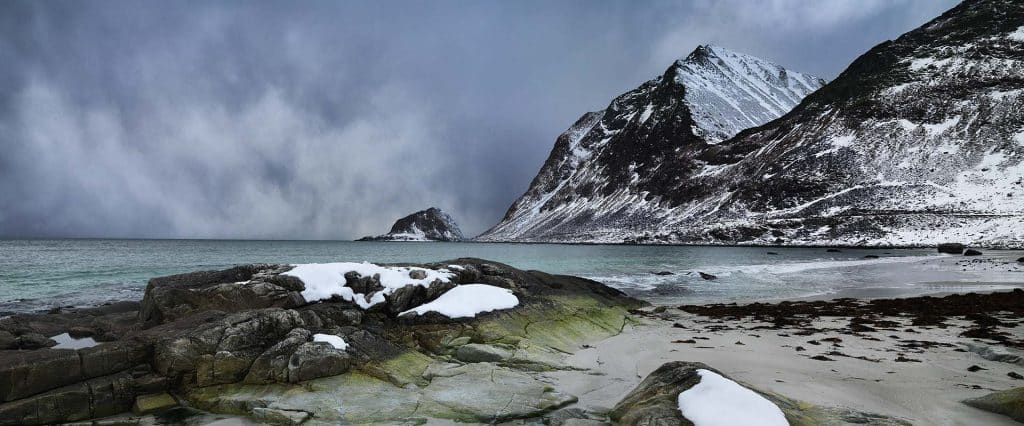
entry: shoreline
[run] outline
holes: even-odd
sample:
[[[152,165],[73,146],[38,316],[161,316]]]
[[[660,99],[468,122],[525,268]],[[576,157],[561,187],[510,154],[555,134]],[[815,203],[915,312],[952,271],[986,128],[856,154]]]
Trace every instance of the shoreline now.
[[[209,383],[176,388],[164,379],[162,389],[175,395],[180,412],[195,420],[231,418],[244,424],[260,410],[231,408],[270,405],[286,413],[305,413],[318,423],[336,420],[364,421],[452,415],[452,401],[433,406],[450,390],[470,386],[489,395],[485,405],[465,402],[456,417],[502,405],[505,389],[478,380],[499,374],[526,392],[542,391],[543,398],[529,402],[533,414],[506,419],[549,420],[562,417],[605,422],[625,395],[638,388],[649,374],[673,361],[700,362],[763,394],[788,398],[833,420],[848,415],[861,420],[884,419],[884,424],[1014,424],[1012,419],[965,405],[962,401],[1024,384],[1024,288],[1007,291],[975,292],[936,297],[787,300],[776,303],[665,305],[635,305],[629,310],[610,306],[592,312],[600,317],[578,317],[549,312],[558,323],[577,321],[567,329],[528,326],[544,322],[530,316],[522,330],[503,323],[523,315],[536,315],[538,305],[519,313],[513,310],[473,322],[485,338],[446,337],[396,358],[338,375],[327,374],[303,383],[252,386]],[[115,302],[92,308],[60,310],[58,314],[21,314],[3,321],[30,324],[45,337],[61,331],[55,321],[62,315],[89,315],[86,311],[101,311],[127,326],[137,320],[138,302]],[[427,412],[418,413],[419,406],[382,417],[376,410],[399,401],[418,401],[432,398]],[[82,349],[88,353],[106,353],[126,341],[99,334]],[[409,326],[431,331],[413,341],[449,328],[439,323],[398,322],[393,332]],[[346,412],[335,412],[321,401],[345,397]],[[366,386],[374,387],[381,402],[353,392]],[[145,422],[145,418],[122,414],[107,419]],[[180,329],[187,337],[195,333],[187,319]],[[72,345],[82,337],[72,334],[59,342]],[[273,309],[244,314],[280,315]],[[593,282],[592,291],[615,291]],[[476,413],[463,420],[487,423]],[[542,280],[557,278],[536,271],[532,274]],[[462,346],[473,347],[472,356],[463,353]],[[316,304],[292,309],[319,309]],[[568,284],[577,278],[558,276]],[[413,359],[414,369],[402,366]],[[346,336],[359,340],[351,329]]]

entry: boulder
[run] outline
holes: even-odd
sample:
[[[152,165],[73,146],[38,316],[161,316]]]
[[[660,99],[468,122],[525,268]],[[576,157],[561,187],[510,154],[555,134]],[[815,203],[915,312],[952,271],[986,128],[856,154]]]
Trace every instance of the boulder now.
[[[353,363],[352,357],[343,350],[337,349],[324,342],[308,342],[299,346],[289,359],[288,370],[288,381],[293,383],[342,374],[349,370]]]
[[[959,243],[942,243],[937,246],[938,253],[957,254],[961,254],[964,252],[965,246]]]
[[[18,337],[18,347],[21,349],[35,349],[51,347],[57,345],[57,342],[41,334],[31,332],[23,334]]]
[[[650,374],[612,409],[609,416],[615,424],[632,425],[692,425],[690,421],[684,418],[679,408],[678,401],[679,394],[699,383],[701,378],[697,371],[701,369],[711,371],[728,378],[727,376],[702,363],[677,361],[664,364]],[[895,425],[910,425],[905,420],[875,414],[859,412],[844,408],[822,407],[790,399],[780,395],[747,387],[778,406],[790,425],[843,425],[850,424]]]
[[[1024,257],[1022,257],[1015,260],[1019,263],[1024,263]]]
[[[461,361],[470,363],[479,362],[498,362],[507,360],[511,358],[513,354],[511,351],[491,345],[481,344],[467,344],[458,348],[455,353],[455,358]]]
[[[289,381],[289,365],[292,356],[300,346],[310,341],[312,337],[312,333],[305,329],[297,328],[290,331],[286,337],[262,353],[252,364],[244,380],[247,383],[260,384],[277,382],[284,383]]]
[[[974,249],[968,249],[963,252],[964,257],[965,256],[978,256],[983,254],[982,252]]]
[[[695,363],[678,361],[664,364],[646,377],[637,387],[623,398],[612,410],[609,414],[610,418],[619,424],[632,425],[670,425],[691,424],[680,412],[678,404],[678,397],[680,393],[699,383],[701,379],[697,372],[698,368],[715,371],[703,363]]]
[[[702,272],[698,272],[699,275],[702,279],[707,280],[714,280],[718,277],[714,275],[709,273]]]
[[[360,294],[370,294],[381,290],[385,287],[381,286],[379,274],[363,277],[358,273],[354,271],[350,271],[345,274],[346,286],[352,288],[353,292]]]
[[[984,410],[1000,414],[1005,415],[1019,422],[1024,422],[1024,387],[1020,387],[1007,390],[995,392],[984,396],[963,401],[967,405]]]
[[[456,286],[454,282],[444,282],[436,279],[427,286],[407,286],[396,289],[392,294],[385,296],[387,306],[387,310],[392,316],[397,316],[401,313],[420,305],[427,303],[437,298],[444,293]]]

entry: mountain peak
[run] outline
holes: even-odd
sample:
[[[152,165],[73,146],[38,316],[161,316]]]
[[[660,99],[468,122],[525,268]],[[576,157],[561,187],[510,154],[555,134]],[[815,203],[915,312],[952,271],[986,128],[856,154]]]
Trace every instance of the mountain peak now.
[[[806,96],[824,85],[825,81],[812,75],[792,71],[765,59],[731,50],[712,44],[703,44],[698,46],[687,56],[674,62],[662,78],[686,87],[686,97],[696,124],[694,131],[708,143],[718,143],[735,135],[743,129],[761,125],[788,112]]]
[[[748,128],[761,125],[788,112],[808,94],[824,84],[819,78],[788,70],[764,60],[709,44],[702,44],[687,57],[674,62],[663,75],[615,98],[604,111],[586,114],[558,138],[549,157],[525,194],[511,206],[502,221],[479,238],[483,240],[515,240],[542,241],[547,239],[580,238],[579,232],[584,229],[593,239],[606,228],[618,232],[621,227],[640,227],[657,220],[656,207],[697,189],[688,187],[690,173],[700,173],[707,165],[699,158],[714,145]]]

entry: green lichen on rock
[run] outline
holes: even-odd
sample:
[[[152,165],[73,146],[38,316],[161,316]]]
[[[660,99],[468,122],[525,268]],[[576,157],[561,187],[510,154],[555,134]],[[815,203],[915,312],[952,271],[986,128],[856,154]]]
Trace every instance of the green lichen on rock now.
[[[499,343],[518,344],[520,340],[527,340],[534,344],[546,346],[567,353],[571,353],[579,349],[581,345],[601,340],[620,333],[629,316],[627,307],[606,305],[597,300],[582,297],[556,296],[546,300],[517,309],[491,316],[473,325],[479,340],[488,343]]]
[[[426,384],[423,374],[431,364],[435,362],[433,358],[414,350],[407,350],[399,355],[382,361],[370,361],[359,368],[362,372],[376,378],[393,384],[399,387],[403,387],[410,384],[421,386]]]

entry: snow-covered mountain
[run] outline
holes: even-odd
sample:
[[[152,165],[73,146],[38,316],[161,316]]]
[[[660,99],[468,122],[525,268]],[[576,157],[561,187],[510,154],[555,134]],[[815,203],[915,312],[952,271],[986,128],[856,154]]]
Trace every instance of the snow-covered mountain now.
[[[551,165],[565,160],[550,159],[530,190],[483,239],[728,244],[924,245],[947,241],[994,246],[1024,246],[1024,65],[1024,2],[1007,0],[968,0],[919,28],[877,46],[854,61],[838,78],[809,96],[785,116],[704,148],[687,133],[673,149],[640,158],[619,147],[613,155],[623,157],[632,179],[609,175],[609,167],[589,158],[570,174],[547,173]],[[596,176],[595,188],[605,176],[618,188],[614,192],[572,191],[573,196],[563,195],[566,187],[579,188],[576,179],[583,174]],[[585,145],[589,137],[575,138],[580,129],[563,134],[558,143]],[[605,121],[580,121],[576,127],[602,132]],[[621,142],[643,146],[650,133],[643,133]],[[662,185],[645,185],[656,171]],[[664,161],[687,155],[690,161]],[[686,112],[681,110],[677,120],[687,121]]]
[[[461,241],[465,239],[460,229],[451,216],[437,208],[433,207],[419,211],[398,219],[386,235],[363,237],[359,241]]]
[[[558,138],[549,157],[525,194],[512,205],[501,222],[477,239],[485,241],[622,241],[663,225],[667,221],[666,209],[683,201],[700,189],[691,185],[691,178],[715,170],[718,166],[703,158],[710,148],[744,129],[763,124],[788,112],[806,96],[824,84],[820,78],[788,70],[764,60],[706,44],[699,47],[685,58],[675,62],[660,76],[616,98],[605,110],[587,113]]]

